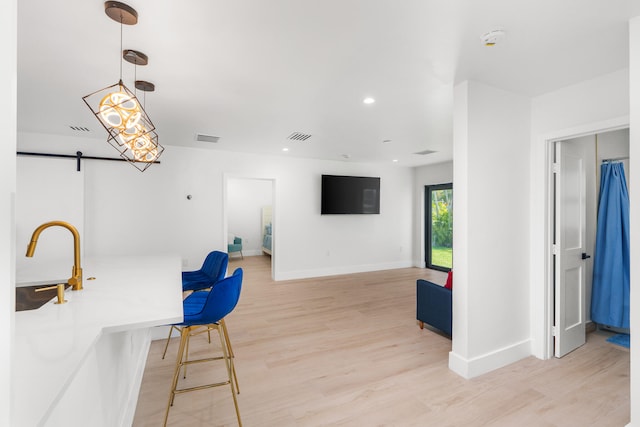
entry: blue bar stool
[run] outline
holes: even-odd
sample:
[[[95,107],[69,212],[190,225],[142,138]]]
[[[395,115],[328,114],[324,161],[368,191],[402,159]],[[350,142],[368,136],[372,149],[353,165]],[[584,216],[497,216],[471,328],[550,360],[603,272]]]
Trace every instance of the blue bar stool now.
[[[202,307],[208,297],[209,291],[197,291],[189,295],[187,303],[192,307]],[[226,344],[231,358],[235,358],[224,318],[219,322],[221,328],[222,328]],[[233,366],[232,373],[237,393],[240,394],[239,386],[235,370],[235,366]],[[187,355],[189,351],[189,340],[187,340],[186,349]],[[211,343],[210,335],[210,331],[206,331],[208,332],[209,343]],[[186,365],[184,368],[184,378],[186,378]],[[165,354],[167,350],[167,346],[165,346]],[[172,326],[172,328],[179,329],[175,326]]]
[[[184,322],[174,325],[180,331],[181,337],[170,394],[165,416],[164,425],[166,426],[168,419],[170,407],[173,406],[175,395],[187,392],[228,385],[230,385],[239,426],[242,424],[236,394],[236,388],[232,379],[235,374],[233,359],[230,354],[228,338],[223,320],[235,307],[239,299],[242,284],[243,272],[242,268],[237,268],[232,275],[220,281],[208,292],[195,292],[183,301],[184,313]],[[186,376],[186,366],[190,364],[216,361],[223,360],[226,366],[227,374],[227,379],[220,382],[179,389],[177,388],[180,370],[184,366]],[[218,331],[223,355],[221,356],[192,360],[188,360],[188,347],[189,337],[208,332],[214,329]],[[202,297],[206,293],[206,298]]]
[[[195,291],[211,287],[216,282],[224,278],[225,277],[228,264],[228,254],[220,251],[211,251],[206,257],[202,266],[199,270],[182,272],[182,281],[183,291]]]
[[[203,289],[210,288],[217,282],[225,277],[228,265],[228,254],[220,251],[212,251],[207,255],[203,264],[199,270],[182,272],[182,284],[183,292],[188,291],[198,291]],[[171,326],[162,357],[164,360],[173,330],[178,328]],[[210,341],[210,333],[209,335],[209,343]]]

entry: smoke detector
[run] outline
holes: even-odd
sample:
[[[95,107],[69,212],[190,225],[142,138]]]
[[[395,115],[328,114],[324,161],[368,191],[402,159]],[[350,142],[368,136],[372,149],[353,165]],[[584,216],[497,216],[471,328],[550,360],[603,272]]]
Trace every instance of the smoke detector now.
[[[490,47],[494,46],[506,36],[505,31],[501,30],[493,30],[489,32],[482,35],[481,39],[485,46]]]

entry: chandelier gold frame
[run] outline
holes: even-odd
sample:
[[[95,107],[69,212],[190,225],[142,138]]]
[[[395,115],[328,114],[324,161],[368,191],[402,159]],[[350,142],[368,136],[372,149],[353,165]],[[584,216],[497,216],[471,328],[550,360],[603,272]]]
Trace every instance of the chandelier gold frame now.
[[[121,61],[120,79],[117,83],[94,92],[82,98],[85,103],[105,129],[108,135],[107,142],[119,152],[121,157],[143,172],[160,157],[164,150],[158,141],[158,136],[153,123],[135,94],[125,86],[122,80],[122,58]],[[149,61],[146,55],[138,51],[128,49],[122,51],[122,24],[136,25],[138,17],[137,12],[128,5],[115,1],[107,1],[104,5],[106,14],[121,25],[121,35],[120,39],[122,56],[128,62],[138,65],[146,65]],[[146,82],[141,90],[149,91],[156,88],[153,84]],[[138,80],[135,87],[138,88]]]

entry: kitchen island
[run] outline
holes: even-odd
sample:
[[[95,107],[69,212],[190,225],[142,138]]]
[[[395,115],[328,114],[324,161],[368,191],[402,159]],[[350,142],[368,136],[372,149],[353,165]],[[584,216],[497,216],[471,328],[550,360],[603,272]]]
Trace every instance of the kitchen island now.
[[[84,289],[79,291],[66,290],[66,304],[54,304],[55,298],[37,310],[23,311],[15,313],[12,382],[13,426],[129,426],[132,422],[151,338],[150,331],[152,327],[180,322],[183,314],[182,306],[181,263],[179,256],[156,256],[89,259],[83,263]]]

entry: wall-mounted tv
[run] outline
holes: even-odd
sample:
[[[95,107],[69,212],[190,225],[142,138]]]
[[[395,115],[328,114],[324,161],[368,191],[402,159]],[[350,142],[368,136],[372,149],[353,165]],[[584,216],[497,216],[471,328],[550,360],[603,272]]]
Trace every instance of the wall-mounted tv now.
[[[321,214],[380,214],[380,177],[362,177],[348,176],[322,175],[321,204]]]

